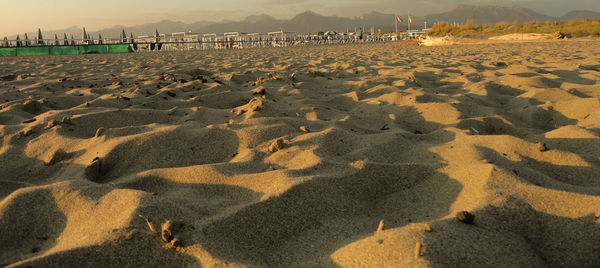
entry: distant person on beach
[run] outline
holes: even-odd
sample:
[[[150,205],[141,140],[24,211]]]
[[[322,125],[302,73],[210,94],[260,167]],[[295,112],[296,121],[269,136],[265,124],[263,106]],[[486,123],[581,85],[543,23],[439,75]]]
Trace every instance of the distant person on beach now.
[[[361,43],[363,42],[363,31],[361,26],[358,30],[357,35],[358,33],[359,43]]]

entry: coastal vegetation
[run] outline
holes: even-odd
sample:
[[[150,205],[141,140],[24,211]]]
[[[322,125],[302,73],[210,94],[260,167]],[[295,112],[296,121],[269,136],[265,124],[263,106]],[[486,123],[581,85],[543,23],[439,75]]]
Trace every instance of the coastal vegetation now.
[[[494,24],[484,24],[480,25],[476,23],[474,19],[469,18],[466,23],[459,25],[452,25],[446,22],[436,23],[427,33],[431,36],[442,36],[451,35],[461,37],[484,38],[509,34],[522,33],[535,33],[552,34],[560,32],[567,36],[574,37],[596,37],[600,36],[600,20],[581,19],[559,22],[544,21],[546,22],[534,21],[522,23],[518,22],[509,23],[507,22],[501,22]]]

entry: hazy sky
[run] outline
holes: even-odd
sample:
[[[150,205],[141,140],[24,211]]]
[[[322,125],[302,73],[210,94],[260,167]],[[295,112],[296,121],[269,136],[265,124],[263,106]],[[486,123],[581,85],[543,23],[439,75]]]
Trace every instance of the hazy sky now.
[[[535,9],[536,11],[550,15],[561,15],[571,10],[582,9],[600,11],[600,0],[437,0],[241,0],[237,1],[229,0],[72,0],[0,0],[0,36],[10,35],[27,31],[33,32],[40,27],[46,30],[56,30],[76,26],[96,30],[117,25],[127,26],[169,19],[188,23],[203,20],[218,21],[226,19],[231,20],[240,20],[251,14],[268,14],[277,18],[288,19],[301,12],[311,10],[321,14],[354,17],[374,10],[389,13],[405,13],[409,11],[413,14],[418,15],[448,11],[460,3],[469,4],[518,5]]]

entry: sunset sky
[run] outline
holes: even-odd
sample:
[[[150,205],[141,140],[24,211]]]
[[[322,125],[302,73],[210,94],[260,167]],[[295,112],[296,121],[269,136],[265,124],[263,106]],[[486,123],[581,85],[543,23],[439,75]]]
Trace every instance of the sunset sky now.
[[[570,1],[556,0],[501,0],[497,1],[487,0],[418,0],[359,0],[247,0],[243,1],[223,0],[125,0],[77,0],[26,0],[18,1],[0,0],[3,7],[0,11],[1,20],[0,29],[0,36],[10,35],[27,31],[34,31],[41,27],[46,30],[55,30],[76,26],[80,27],[84,26],[91,30],[96,30],[117,25],[129,26],[167,19],[189,23],[199,21],[241,20],[251,14],[266,14],[282,19],[288,19],[301,12],[309,10],[325,15],[334,15],[348,17],[354,17],[374,10],[389,13],[405,13],[409,11],[416,15],[447,11],[462,3],[467,4],[520,5],[550,15],[561,15],[571,10],[582,9],[600,11],[600,3],[596,0],[574,0]]]

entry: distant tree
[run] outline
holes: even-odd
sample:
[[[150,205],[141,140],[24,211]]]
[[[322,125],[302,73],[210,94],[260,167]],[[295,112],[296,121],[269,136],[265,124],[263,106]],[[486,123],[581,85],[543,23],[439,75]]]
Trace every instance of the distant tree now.
[[[475,30],[479,27],[475,22],[474,18],[473,17],[469,17],[466,22],[462,27],[463,30]]]

